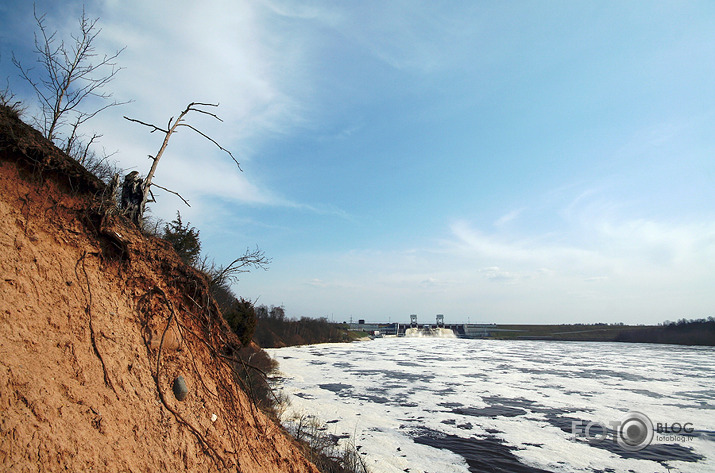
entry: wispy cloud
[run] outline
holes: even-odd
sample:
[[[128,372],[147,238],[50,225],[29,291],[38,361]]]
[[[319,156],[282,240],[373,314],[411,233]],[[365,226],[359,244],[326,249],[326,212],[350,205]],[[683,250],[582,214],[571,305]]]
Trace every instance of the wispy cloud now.
[[[121,58],[125,70],[113,85],[125,96],[133,98],[140,109],[156,115],[150,118],[163,118],[193,100],[223,103],[221,114],[232,126],[231,132],[225,135],[245,138],[253,134],[268,131],[279,132],[300,120],[299,104],[286,92],[285,73],[289,73],[293,81],[300,82],[302,78],[290,56],[301,54],[278,29],[270,28],[264,11],[251,3],[219,1],[204,5],[184,1],[172,2],[171,7],[159,1],[150,5],[132,0],[125,2],[110,2],[105,5],[102,37],[109,46],[128,46]],[[276,33],[269,42],[267,36]],[[281,46],[281,58],[276,46]]]
[[[497,265],[493,267],[483,268],[478,271],[485,276],[488,280],[498,282],[513,282],[516,278],[516,276],[510,272],[501,270]]]
[[[218,1],[205,6],[187,1],[172,2],[170,7],[162,2],[150,3],[129,0],[125,2],[108,1],[101,7],[103,47],[108,50],[128,46],[121,57],[122,70],[112,85],[118,98],[135,100],[120,111],[103,115],[96,123],[104,137],[103,143],[109,150],[118,150],[117,158],[121,166],[145,172],[150,164],[145,155],[155,153],[162,140],[141,126],[125,122],[120,116],[125,115],[162,126],[192,101],[221,103],[214,111],[224,122],[198,115],[189,116],[188,121],[230,150],[242,164],[245,172],[239,172],[228,157],[202,137],[188,130],[174,136],[158,170],[155,182],[175,190],[191,201],[213,198],[238,204],[278,206],[346,219],[351,217],[343,210],[331,203],[301,202],[262,182],[251,163],[260,159],[264,146],[298,130],[315,128],[314,71],[308,66],[312,47],[308,24],[331,24],[333,12],[328,7],[312,7],[283,2],[246,2]],[[157,214],[165,214],[176,202],[154,205]],[[339,131],[337,138],[347,137],[359,128],[356,124]]]
[[[539,267],[574,262],[594,263],[599,259],[597,254],[592,250],[575,246],[566,246],[555,243],[543,243],[541,239],[532,237],[516,239],[510,239],[501,235],[487,234],[473,227],[467,221],[461,220],[454,223],[451,228],[454,239],[449,245],[455,253],[468,258],[497,262],[504,261],[521,263]]]
[[[556,228],[540,234],[533,231],[520,234],[479,228],[466,220],[455,221],[450,227],[448,236],[430,246],[391,251],[365,250],[305,255],[305,260],[292,263],[321,284],[313,284],[327,300],[351,300],[355,311],[366,307],[356,294],[371,294],[370,308],[380,301],[384,306],[374,309],[388,315],[392,307],[401,306],[392,299],[412,302],[419,313],[444,313],[459,317],[475,316],[468,308],[479,308],[484,320],[493,320],[496,314],[509,320],[568,322],[573,320],[658,322],[672,316],[673,310],[697,316],[715,301],[706,286],[715,276],[711,261],[715,260],[715,222],[662,222],[615,215],[608,211],[600,215],[594,213],[589,201],[604,198],[598,192],[576,192],[580,201]],[[573,199],[565,199],[563,206],[569,206]],[[322,268],[333,268],[329,274]]]
[[[516,209],[509,212],[503,215],[494,222],[494,227],[501,227],[514,220],[518,218],[521,213],[526,209],[521,207],[520,209]]]

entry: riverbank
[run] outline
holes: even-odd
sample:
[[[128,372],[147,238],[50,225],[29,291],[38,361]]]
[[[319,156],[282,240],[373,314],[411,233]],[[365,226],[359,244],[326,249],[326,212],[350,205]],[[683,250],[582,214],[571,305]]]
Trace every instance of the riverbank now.
[[[258,318],[255,331],[253,337],[253,341],[263,348],[276,348],[289,346],[308,345],[323,343],[347,343],[363,339],[369,335],[362,331],[350,330],[348,325],[330,322],[325,318],[316,319],[305,317],[295,320],[283,317],[266,315]]]
[[[376,336],[405,335],[410,331],[421,336],[433,336],[438,327],[442,330],[451,330],[456,337],[476,339],[486,338],[504,340],[550,340],[573,341],[624,342],[651,343],[703,346],[715,346],[715,319],[710,317],[706,319],[689,320],[681,319],[675,323],[667,321],[658,325],[633,325],[596,323],[592,324],[454,324],[417,326],[397,323],[369,323],[351,324],[349,329],[366,331]]]
[[[712,317],[705,319],[665,323],[660,325],[588,324],[558,325],[497,325],[485,329],[490,338],[505,340],[516,339],[578,341],[623,342],[652,343],[703,346],[715,346],[715,320]]]

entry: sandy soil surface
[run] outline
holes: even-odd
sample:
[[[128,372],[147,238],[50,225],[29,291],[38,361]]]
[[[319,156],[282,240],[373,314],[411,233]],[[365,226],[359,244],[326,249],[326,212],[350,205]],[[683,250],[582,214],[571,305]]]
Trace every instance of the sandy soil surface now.
[[[78,169],[36,132],[13,118],[0,106],[0,412],[0,471],[181,471],[318,472],[273,422],[254,409],[247,396],[235,385],[226,359],[239,344],[206,294],[206,283],[194,270],[183,265],[165,243],[144,236],[93,200],[104,187]],[[176,399],[171,385],[179,374],[185,379],[189,394],[183,402]]]

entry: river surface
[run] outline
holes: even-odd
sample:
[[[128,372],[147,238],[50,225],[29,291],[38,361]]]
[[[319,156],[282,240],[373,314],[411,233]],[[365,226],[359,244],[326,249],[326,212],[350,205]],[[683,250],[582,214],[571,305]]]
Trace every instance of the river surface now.
[[[715,472],[715,349],[666,345],[577,342],[476,340],[431,338],[387,338],[349,344],[327,344],[267,350],[279,362],[281,375],[273,382],[290,400],[286,421],[294,414],[317,417],[335,437],[351,436],[372,472],[427,472],[436,473],[498,471],[503,472]],[[628,444],[617,441],[619,425],[628,426],[633,422],[634,410],[646,416],[652,427],[652,442],[631,436]],[[648,425],[641,415],[639,428]]]

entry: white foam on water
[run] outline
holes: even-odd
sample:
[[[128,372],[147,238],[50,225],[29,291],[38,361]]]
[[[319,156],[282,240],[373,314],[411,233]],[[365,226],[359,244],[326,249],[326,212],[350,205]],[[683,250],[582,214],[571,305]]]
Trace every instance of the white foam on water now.
[[[426,337],[441,338],[457,338],[453,330],[449,329],[441,328],[418,328],[412,327],[405,330],[404,336],[408,338],[422,338]]]
[[[708,348],[680,347],[658,345],[566,342],[472,340],[421,337],[384,339],[350,344],[330,344],[267,350],[279,361],[283,378],[279,385],[292,402],[286,417],[294,412],[314,414],[328,425],[330,434],[351,434],[373,473],[412,471],[469,472],[465,459],[452,452],[415,443],[412,438],[425,430],[465,438],[495,438],[516,449],[512,453],[524,464],[551,471],[588,472],[608,469],[649,473],[667,471],[659,462],[636,458],[628,458],[574,439],[569,430],[571,420],[610,422],[618,420],[630,410],[642,411],[655,422],[691,422],[697,431],[715,431],[715,386],[715,350]],[[694,472],[715,471],[715,443],[711,434],[678,444],[706,458],[697,462],[667,461],[673,471]]]

